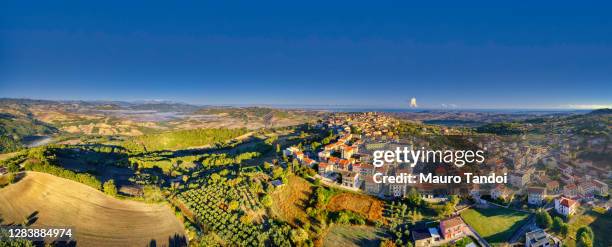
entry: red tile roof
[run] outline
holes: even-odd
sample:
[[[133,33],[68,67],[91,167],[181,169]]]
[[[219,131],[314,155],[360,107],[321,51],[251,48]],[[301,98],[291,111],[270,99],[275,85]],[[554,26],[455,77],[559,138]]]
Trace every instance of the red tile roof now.
[[[545,188],[537,187],[532,187],[528,188],[528,193],[533,194],[544,194],[545,190]]]
[[[570,207],[574,206],[577,202],[573,200],[568,198],[562,197],[560,200],[560,204],[564,206],[569,208]]]
[[[458,226],[464,225],[465,224],[461,218],[457,216],[455,217],[454,217],[443,220],[440,221],[440,225],[441,229],[445,229],[452,228]]]

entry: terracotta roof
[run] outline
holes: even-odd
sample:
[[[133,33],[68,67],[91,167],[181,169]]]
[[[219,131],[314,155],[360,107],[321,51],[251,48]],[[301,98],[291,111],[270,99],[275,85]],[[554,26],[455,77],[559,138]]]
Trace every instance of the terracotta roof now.
[[[548,182],[546,185],[548,187],[558,187],[559,185],[559,183],[558,182],[553,180],[553,181]]]
[[[560,204],[564,206],[569,208],[570,207],[571,207],[576,204],[576,201],[573,200],[568,198],[562,197],[560,200]]]
[[[544,194],[545,192],[545,188],[539,187],[529,187],[528,189],[528,193],[533,194]]]
[[[358,176],[358,173],[353,172],[349,172],[344,176],[347,178],[355,178],[353,177]]]
[[[442,229],[446,229],[451,228],[462,225],[464,224],[463,220],[459,217],[458,216],[454,217],[443,220],[440,221],[440,226]]]

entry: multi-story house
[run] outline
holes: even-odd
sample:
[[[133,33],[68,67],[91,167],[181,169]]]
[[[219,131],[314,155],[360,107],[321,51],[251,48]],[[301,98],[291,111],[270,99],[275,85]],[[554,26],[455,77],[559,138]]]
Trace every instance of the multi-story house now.
[[[347,159],[351,158],[354,153],[355,155],[355,148],[351,146],[343,145],[341,149],[341,158],[346,159]]]
[[[540,187],[531,187],[529,188],[528,189],[528,204],[535,205],[541,205],[544,201],[546,194],[546,188]]]
[[[360,173],[361,175],[361,170],[362,164],[358,163],[350,165],[350,170],[353,172]]]
[[[350,166],[351,162],[349,160],[345,159],[340,159],[337,164],[337,169],[344,171],[349,171]]]
[[[442,236],[447,240],[454,239],[465,236],[465,231],[469,229],[468,228],[467,226],[459,216],[454,217],[443,220],[440,221],[440,228]]]
[[[328,150],[323,150],[318,153],[319,160],[324,161],[325,161],[331,156],[331,152]]]
[[[559,182],[553,180],[549,180],[551,181],[546,182],[546,190],[550,193],[555,194],[559,192]]]
[[[371,164],[362,164],[360,168],[360,172],[361,176],[365,177],[367,176],[371,177],[374,175],[375,167]]]
[[[529,181],[529,173],[523,172],[512,172],[510,175],[510,182],[512,186],[519,188],[523,188]]]
[[[565,197],[561,197],[556,199],[555,200],[555,211],[560,214],[567,217],[568,216],[573,215],[578,207],[578,202],[574,200]]]
[[[608,196],[609,188],[608,184],[598,180],[594,180],[592,181],[595,188],[595,194],[602,196]]]
[[[578,194],[578,189],[576,185],[574,184],[567,184],[569,185],[565,185],[563,191],[563,195],[565,195],[567,197],[573,198],[577,196]]]
[[[354,172],[342,172],[342,185],[351,188],[359,188],[360,185],[359,180],[359,174]]]
[[[333,172],[333,166],[327,163],[323,162],[322,162],[318,164],[318,172],[321,176],[325,176],[331,172]]]
[[[382,188],[381,184],[374,181],[372,176],[366,176],[361,178],[364,180],[364,191],[369,194],[373,195],[377,195],[381,192],[381,188]]]
[[[497,184],[491,191],[491,197],[495,199],[498,199],[507,200],[510,198],[511,194],[511,190],[502,184]]]

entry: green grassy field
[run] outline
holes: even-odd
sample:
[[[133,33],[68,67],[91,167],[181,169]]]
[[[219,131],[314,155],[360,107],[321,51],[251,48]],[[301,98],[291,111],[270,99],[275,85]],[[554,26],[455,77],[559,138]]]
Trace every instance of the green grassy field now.
[[[379,246],[381,238],[385,237],[385,233],[381,229],[370,226],[354,226],[336,225],[331,228],[329,232],[324,239],[323,246]]]
[[[528,217],[528,214],[507,209],[497,208],[490,208],[486,209],[469,209],[461,213],[462,218],[490,243],[493,244],[506,242],[513,232],[520,227],[522,222]]]

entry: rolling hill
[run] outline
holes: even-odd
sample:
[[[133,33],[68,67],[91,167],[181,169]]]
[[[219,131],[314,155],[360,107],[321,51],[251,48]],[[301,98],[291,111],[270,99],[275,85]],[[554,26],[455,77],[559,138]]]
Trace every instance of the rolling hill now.
[[[0,189],[0,214],[5,224],[16,223],[21,223],[31,215],[35,215],[33,226],[70,226],[74,228],[77,246],[150,246],[153,242],[157,246],[179,246],[184,245],[184,232],[183,227],[170,208],[165,205],[157,204],[150,204],[113,198],[85,185],[44,173],[28,172],[25,177],[15,184]]]

